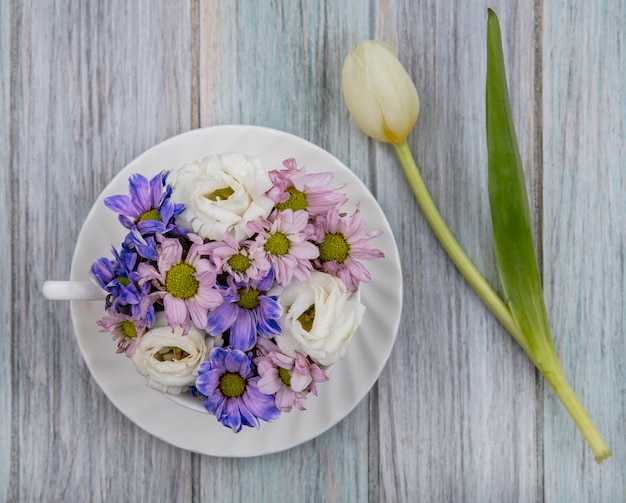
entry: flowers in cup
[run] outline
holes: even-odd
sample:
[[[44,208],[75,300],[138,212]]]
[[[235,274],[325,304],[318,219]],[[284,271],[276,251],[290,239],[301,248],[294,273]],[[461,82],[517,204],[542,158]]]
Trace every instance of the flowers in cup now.
[[[360,284],[371,280],[363,261],[384,257],[381,251],[368,243],[382,232],[367,230],[358,205],[351,215],[341,208],[348,200],[331,173],[309,173],[290,158],[274,169],[268,171],[259,160],[236,152],[210,156],[149,179],[138,173],[129,178],[129,194],[106,198],[105,205],[117,213],[121,224],[129,231],[118,247],[113,247],[111,257],[95,260],[90,272],[107,294],[104,317],[98,322],[104,331],[110,332],[117,345],[117,352],[126,354],[148,385],[166,394],[192,393],[220,423],[238,433],[245,426],[258,428],[261,420],[271,422],[294,407],[304,411],[303,401],[309,393],[317,394],[317,385],[328,380],[328,369],[342,358],[366,308],[360,303]]]

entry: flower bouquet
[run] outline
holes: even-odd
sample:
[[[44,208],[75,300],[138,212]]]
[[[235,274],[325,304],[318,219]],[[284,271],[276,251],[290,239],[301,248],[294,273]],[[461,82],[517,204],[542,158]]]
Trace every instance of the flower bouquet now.
[[[150,387],[171,395],[188,392],[224,425],[238,433],[244,426],[259,427],[260,420],[271,421],[294,407],[304,411],[303,399],[310,393],[317,394],[316,385],[328,380],[329,369],[345,354],[348,343],[360,323],[365,309],[359,299],[359,284],[370,280],[370,274],[360,261],[383,257],[382,252],[367,243],[382,231],[367,231],[358,206],[351,216],[341,211],[347,200],[342,185],[332,185],[332,173],[308,173],[292,159],[285,160],[281,169],[267,170],[259,159],[236,152],[210,156],[148,180],[142,174],[131,175],[129,194],[105,198],[105,206],[119,214],[119,221],[128,231],[120,247],[112,249],[112,258],[98,258],[91,267],[92,276],[107,293],[105,304],[106,315],[97,323],[117,341],[117,352],[125,354]]]

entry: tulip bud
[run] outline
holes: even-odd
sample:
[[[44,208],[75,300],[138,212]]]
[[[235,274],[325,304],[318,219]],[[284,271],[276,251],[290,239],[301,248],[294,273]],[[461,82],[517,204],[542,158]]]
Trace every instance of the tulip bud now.
[[[346,56],[342,72],[342,87],[345,101],[351,116],[360,128],[368,135],[379,141],[395,143],[405,140],[416,121],[419,113],[419,99],[416,88],[408,74],[397,58],[393,48],[379,41],[365,41]]]

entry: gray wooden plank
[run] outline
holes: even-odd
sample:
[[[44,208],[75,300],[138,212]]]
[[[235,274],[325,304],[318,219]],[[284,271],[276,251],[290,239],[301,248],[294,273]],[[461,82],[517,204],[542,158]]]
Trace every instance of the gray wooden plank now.
[[[396,234],[406,275],[404,317],[395,350],[379,384],[379,415],[381,483],[380,501],[535,501],[539,498],[538,487],[535,374],[532,364],[460,276],[428,227],[404,178],[386,175],[389,170],[400,170],[392,148],[376,145],[380,200]],[[508,2],[465,2],[434,2],[423,8],[403,2],[379,2],[377,37],[397,47],[399,56],[414,79],[421,99],[421,114],[409,141],[426,183],[443,216],[465,250],[494,287],[498,284],[492,241],[487,186],[484,98],[485,87],[487,6],[497,11],[502,23],[513,110],[517,121],[521,152],[533,188],[534,154],[534,13],[532,1],[519,2],[517,7]]]
[[[12,9],[10,3],[4,2],[0,4],[0,284],[5,285],[5,293],[0,300],[0,326],[4,327],[0,337],[0,354],[12,356],[12,293],[12,228],[11,197],[10,144],[11,112],[11,29]],[[9,492],[14,445],[12,441],[13,417],[12,398],[13,400],[12,380],[13,358],[5,359],[6,365],[0,366],[0,499],[8,501],[12,496]]]
[[[340,74],[344,56],[358,40],[367,37],[371,14],[362,2],[242,2],[201,2],[200,29],[200,58],[199,109],[202,126],[224,123],[258,124],[289,132],[320,145],[348,165],[362,179],[374,189],[368,150],[348,132],[349,121],[340,91]],[[341,423],[317,439],[285,452],[255,459],[237,460],[219,460],[203,457],[201,465],[202,499],[221,501],[264,500],[293,501],[303,499],[313,501],[364,501],[368,499],[371,470],[378,471],[377,456],[369,456],[378,449],[369,442],[377,440],[369,414],[379,414],[368,397]],[[240,483],[251,478],[264,482],[258,485]]]
[[[44,279],[68,278],[73,247],[86,214],[100,191],[127,163],[151,145],[190,127],[191,104],[190,13],[187,4],[167,2],[87,2],[15,2],[15,135],[11,168],[17,179],[11,214],[16,219],[12,250],[16,259],[13,300],[16,305],[13,354],[15,370],[18,455],[14,484],[18,501],[179,501],[191,498],[192,455],[163,443],[140,430],[113,407],[92,380],[74,341],[68,303],[46,301],[40,293]]]
[[[626,439],[623,432],[626,415],[626,382],[624,321],[626,317],[626,277],[624,273],[626,173],[623,166],[626,153],[626,59],[624,30],[626,14],[624,1],[603,0],[595,2],[547,2],[544,7],[543,54],[543,99],[544,189],[545,282],[555,341],[570,382],[615,454],[599,467],[575,426],[551,392],[546,388],[545,429],[545,501],[624,501],[626,497]]]

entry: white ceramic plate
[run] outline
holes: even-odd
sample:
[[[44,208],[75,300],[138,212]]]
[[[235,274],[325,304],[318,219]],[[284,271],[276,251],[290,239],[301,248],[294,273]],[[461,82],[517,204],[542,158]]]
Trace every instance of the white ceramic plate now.
[[[306,411],[293,410],[271,423],[262,422],[260,429],[247,428],[236,434],[217,422],[214,416],[181,406],[160,393],[147,387],[128,359],[115,353],[115,345],[108,334],[100,332],[96,323],[104,314],[104,302],[84,301],[71,301],[72,318],[79,345],[91,374],[107,396],[124,415],[147,432],[173,445],[192,451],[215,456],[244,457],[273,453],[293,447],[316,437],[340,421],[354,408],[373,386],[390,354],[399,324],[402,302],[402,278],[398,251],[389,225],[379,205],[363,183],[342,163],[327,152],[311,143],[290,134],[266,128],[249,126],[218,126],[191,131],[171,138],[146,151],[122,170],[100,195],[86,219],[78,239],[71,270],[71,280],[88,280],[90,266],[98,257],[110,255],[111,246],[119,247],[126,230],[119,224],[116,214],[104,206],[103,199],[111,195],[128,193],[128,179],[131,174],[139,172],[149,178],[164,169],[171,170],[211,154],[233,151],[259,157],[267,168],[281,168],[283,160],[292,157],[309,172],[333,171],[336,183],[345,182],[349,202],[345,209],[351,212],[356,202],[361,201],[361,212],[368,225],[368,230],[381,229],[384,234],[371,242],[384,252],[386,258],[365,262],[372,275],[372,283],[361,285],[362,300],[367,309],[362,325],[353,337],[346,355],[334,368],[330,380],[318,386],[318,397],[310,395],[305,400]]]

